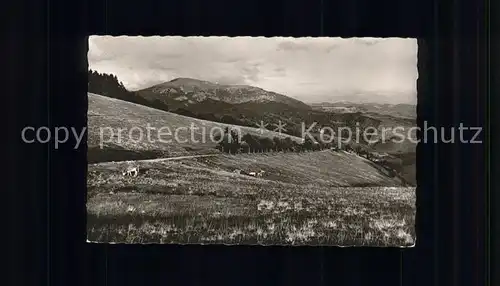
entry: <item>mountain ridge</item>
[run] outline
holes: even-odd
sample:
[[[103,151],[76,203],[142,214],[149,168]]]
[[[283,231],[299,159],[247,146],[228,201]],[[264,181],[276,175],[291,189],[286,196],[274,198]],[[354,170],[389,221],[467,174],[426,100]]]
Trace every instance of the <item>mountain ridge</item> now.
[[[180,77],[169,81],[151,86],[147,88],[136,91],[139,94],[148,99],[165,99],[166,94],[170,101],[176,100],[180,103],[175,105],[182,105],[186,106],[198,102],[202,102],[207,99],[216,100],[233,104],[238,104],[250,102],[258,102],[262,103],[269,102],[274,102],[283,103],[295,108],[309,110],[311,107],[307,104],[294,98],[275,92],[266,90],[262,88],[249,85],[234,85],[220,84],[208,81],[184,77]]]

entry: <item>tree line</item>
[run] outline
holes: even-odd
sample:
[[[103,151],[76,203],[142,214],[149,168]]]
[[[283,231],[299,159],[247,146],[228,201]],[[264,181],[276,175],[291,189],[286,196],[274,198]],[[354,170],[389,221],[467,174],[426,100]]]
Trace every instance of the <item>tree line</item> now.
[[[88,92],[93,93],[112,98],[123,100],[125,101],[143,105],[149,107],[166,111],[168,111],[168,106],[159,100],[150,101],[138,95],[134,92],[128,91],[125,87],[122,82],[117,79],[116,75],[103,73],[100,73],[89,68],[88,75]]]
[[[357,154],[370,160],[375,160],[379,158],[367,147],[361,144],[344,143],[339,146],[334,142],[323,142],[316,136],[312,136],[314,139],[307,137],[300,143],[291,139],[290,137],[280,138],[275,136],[272,138],[254,135],[248,133],[239,138],[239,133],[234,130],[226,127],[222,134],[218,134],[213,138],[220,143],[215,147],[222,152],[231,154],[244,153],[255,153],[278,152],[295,152],[318,151],[326,149],[336,149],[340,147],[339,149]],[[384,160],[380,160],[382,163]]]
[[[219,142],[216,148],[222,152],[231,154],[244,153],[255,153],[278,152],[295,152],[318,151],[331,148],[335,146],[334,143],[323,143],[316,137],[314,142],[312,139],[307,137],[300,143],[291,139],[290,137],[280,138],[276,136],[272,138],[260,136],[252,135],[248,133],[239,138],[239,134],[233,129],[229,130],[227,126],[222,134],[218,134],[214,139]]]

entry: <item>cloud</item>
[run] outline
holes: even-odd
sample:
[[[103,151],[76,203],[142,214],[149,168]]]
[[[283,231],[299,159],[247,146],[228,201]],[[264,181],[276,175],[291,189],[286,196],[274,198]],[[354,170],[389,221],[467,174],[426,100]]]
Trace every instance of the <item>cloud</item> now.
[[[127,37],[93,36],[89,39],[89,67],[98,71],[115,74],[129,89],[136,90],[179,77],[188,77],[228,84],[248,84],[284,94],[307,102],[314,101],[332,101],[350,94],[373,94],[374,100],[382,96],[395,103],[416,101],[417,57],[417,44],[415,39],[381,38],[306,38],[222,37]]]

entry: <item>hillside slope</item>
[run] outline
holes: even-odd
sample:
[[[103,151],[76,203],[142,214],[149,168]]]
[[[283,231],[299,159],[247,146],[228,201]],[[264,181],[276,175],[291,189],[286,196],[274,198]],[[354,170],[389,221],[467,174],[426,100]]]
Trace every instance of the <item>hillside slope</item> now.
[[[401,186],[402,182],[396,177],[392,177],[366,159],[351,153],[340,151],[336,152],[329,150],[324,151],[297,153],[289,153],[259,154],[255,155],[243,154],[232,156],[228,155],[197,159],[201,162],[210,166],[230,172],[234,169],[253,170],[264,170],[266,179],[278,182],[295,184],[296,185],[320,185],[334,187],[375,186]]]
[[[138,184],[143,185],[147,183],[141,181],[146,177],[150,178],[147,184],[150,192],[166,192],[164,182],[160,179],[168,177],[170,182],[175,182],[177,191],[183,190],[188,191],[190,186],[201,183],[205,189],[213,189],[219,192],[234,192],[234,186],[237,185],[239,190],[261,188],[267,189],[268,194],[273,189],[277,190],[277,195],[282,194],[306,187],[310,189],[328,187],[402,187],[400,178],[388,176],[372,165],[365,159],[347,152],[320,151],[297,154],[290,153],[286,154],[281,153],[267,154],[245,154],[233,155],[221,154],[216,156],[172,161],[136,161],[135,164],[140,167],[142,175],[136,180]],[[132,181],[117,174],[129,163],[125,162],[104,162],[96,164],[89,165],[89,193],[91,197],[103,187],[102,182],[97,184],[95,180],[118,180],[123,183]],[[232,173],[235,168],[248,171],[263,170],[267,173],[261,178]],[[113,191],[118,191],[122,189],[121,184],[109,181],[106,185],[114,186]]]
[[[406,182],[416,186],[416,161],[417,133],[414,127],[417,127],[416,118],[416,109],[415,105],[405,104],[398,104],[394,105],[390,104],[363,103],[341,102],[336,102],[334,103],[321,103],[312,105],[314,110],[336,114],[340,113],[346,116],[358,113],[362,115],[356,118],[369,118],[379,122],[371,125],[377,128],[378,133],[370,139],[378,141],[361,147],[367,152],[372,153],[387,154],[382,164],[391,168],[397,172]],[[358,144],[351,144],[354,146]]]
[[[240,128],[242,134],[250,134],[265,137],[290,137],[293,141],[302,142],[301,138],[289,136],[266,130],[262,132],[256,128],[240,126],[236,126],[215,122],[197,119],[159,110],[121,100],[88,93],[89,104],[88,113],[88,136],[89,158],[91,162],[102,161],[96,157],[109,156],[113,158],[101,158],[106,161],[116,157],[111,153],[116,152],[118,158],[121,154],[130,159],[143,159],[160,157],[183,156],[181,155],[212,153],[217,152],[214,148],[217,144],[210,137],[211,129],[214,136],[226,127],[235,127]],[[101,132],[103,140],[104,149],[100,150]],[[192,123],[195,128],[192,132],[188,129]],[[173,136],[178,129],[178,140]],[[148,124],[150,128],[148,139]],[[119,135],[119,129],[124,130]],[[138,156],[141,151],[143,156]],[[143,135],[141,139],[140,131]]]
[[[127,162],[91,164],[88,169],[88,185],[87,216],[88,239],[92,241],[175,243],[230,243],[299,244],[359,245],[411,245],[414,240],[415,194],[414,188],[399,187],[396,181],[381,175],[355,155],[325,151],[293,154],[218,155],[213,157],[161,162],[141,161],[135,162],[142,171],[137,177],[123,177],[120,172]],[[260,178],[233,173],[234,167],[249,170],[266,169],[266,174]],[[362,230],[371,234],[364,236]]]

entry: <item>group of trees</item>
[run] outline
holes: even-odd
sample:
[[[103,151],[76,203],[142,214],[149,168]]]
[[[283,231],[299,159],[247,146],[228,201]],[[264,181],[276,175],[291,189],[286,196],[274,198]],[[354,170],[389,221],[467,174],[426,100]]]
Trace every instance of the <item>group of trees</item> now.
[[[268,137],[256,136],[247,133],[240,138],[237,132],[226,127],[224,134],[219,134],[219,136],[213,139],[220,141],[216,148],[223,152],[232,154],[241,153],[253,153],[276,152],[295,152],[316,151],[328,149],[334,146],[332,143],[323,143],[318,140],[313,141],[311,138],[307,138],[301,143],[295,141],[288,137],[284,138],[274,137],[272,139]]]
[[[128,91],[124,86],[122,82],[117,79],[116,75],[96,72],[90,69],[88,72],[88,92],[98,94],[104,96],[118,99],[166,111],[168,111],[168,106],[162,102],[158,100],[150,101],[138,95],[134,92]]]
[[[238,118],[231,114],[225,113],[218,113],[198,112],[193,110],[189,110],[184,108],[179,108],[172,110],[170,112],[190,117],[232,125],[252,127],[253,128],[257,128],[258,121],[247,118]],[[286,123],[286,130],[283,131],[283,133],[293,136],[299,137],[302,135],[301,124],[291,125],[290,123]],[[279,121],[269,118],[262,120],[268,124],[264,127],[272,132],[278,125]]]
[[[239,133],[233,129],[226,127],[223,134],[219,134],[214,139],[219,142],[216,148],[223,152],[232,154],[243,153],[255,153],[278,152],[297,152],[318,151],[326,149],[330,149],[338,146],[334,143],[325,143],[320,141],[319,138],[314,137],[314,142],[311,138],[307,137],[300,143],[291,139],[290,137],[281,138],[277,137],[272,138],[252,135],[248,133],[239,138]],[[340,149],[355,153],[370,160],[379,162],[380,164],[384,164],[385,160],[375,160],[379,158],[370,150],[365,146],[361,144],[351,144],[345,143],[340,146]]]

